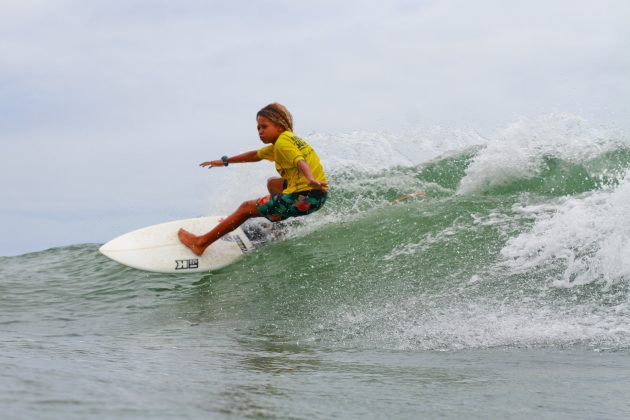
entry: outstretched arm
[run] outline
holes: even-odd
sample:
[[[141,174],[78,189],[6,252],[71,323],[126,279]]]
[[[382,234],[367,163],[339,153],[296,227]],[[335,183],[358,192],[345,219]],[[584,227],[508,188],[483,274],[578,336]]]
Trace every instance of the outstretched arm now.
[[[312,172],[308,163],[304,160],[299,160],[296,167],[300,170],[307,180],[310,187],[314,189],[323,190],[324,192],[328,192],[328,186],[326,182],[318,181],[313,177]]]
[[[256,150],[252,150],[232,157],[228,157],[228,163],[233,163],[256,162],[262,160],[258,155]],[[213,160],[211,161],[202,162],[199,166],[212,168],[213,167],[224,166],[223,160]]]

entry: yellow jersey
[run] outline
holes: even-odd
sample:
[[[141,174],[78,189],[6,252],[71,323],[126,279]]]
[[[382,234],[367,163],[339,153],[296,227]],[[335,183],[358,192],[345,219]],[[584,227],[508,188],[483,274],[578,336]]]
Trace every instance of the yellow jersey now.
[[[305,160],[311,170],[313,177],[317,180],[323,182],[328,182],[319,158],[315,151],[307,142],[290,131],[284,131],[278,138],[275,143],[260,149],[257,153],[258,157],[275,162],[276,169],[282,178],[287,181],[287,187],[283,190],[283,194],[289,194],[309,190],[311,189],[305,177],[297,167],[297,163],[301,160]]]

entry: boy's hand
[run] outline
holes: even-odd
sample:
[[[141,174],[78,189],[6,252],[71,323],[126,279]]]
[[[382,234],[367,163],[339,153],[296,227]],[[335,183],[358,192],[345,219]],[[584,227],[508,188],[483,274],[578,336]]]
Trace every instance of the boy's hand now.
[[[214,161],[209,161],[203,162],[198,166],[205,167],[209,167],[209,169],[213,167],[222,166],[224,166],[224,164],[223,160],[212,160]]]
[[[328,185],[326,182],[322,182],[314,179],[308,181],[308,185],[313,189],[321,190],[325,192],[329,191]]]

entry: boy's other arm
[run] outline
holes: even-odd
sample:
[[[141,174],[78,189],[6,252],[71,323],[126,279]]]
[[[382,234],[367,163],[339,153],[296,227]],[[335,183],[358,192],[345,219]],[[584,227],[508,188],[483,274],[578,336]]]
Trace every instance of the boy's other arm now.
[[[232,157],[228,157],[228,163],[234,163],[257,162],[262,160],[258,155],[258,150],[252,150]],[[225,166],[222,159],[203,162],[198,166],[206,167],[208,166],[211,168],[217,166]]]
[[[304,160],[298,160],[296,167],[300,170],[307,180],[309,187],[327,192],[328,192],[328,186],[326,182],[322,182],[317,180],[313,177],[312,172],[308,163]]]

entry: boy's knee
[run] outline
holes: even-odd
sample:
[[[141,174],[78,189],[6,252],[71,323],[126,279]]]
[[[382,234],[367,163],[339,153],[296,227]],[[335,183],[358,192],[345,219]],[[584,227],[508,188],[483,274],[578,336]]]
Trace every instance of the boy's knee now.
[[[244,202],[240,204],[238,211],[250,215],[255,213],[256,211],[257,213],[257,208],[256,201],[252,200],[250,200]]]
[[[284,179],[282,178],[276,177],[272,177],[267,179],[267,188],[271,195],[272,194],[280,194],[284,188]]]

